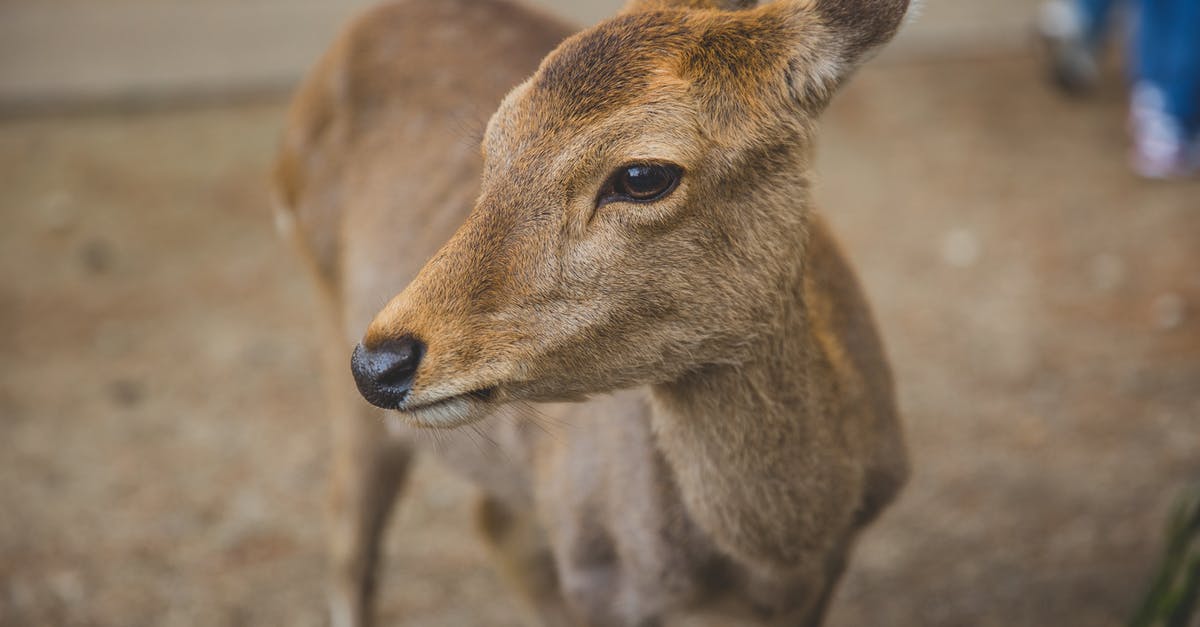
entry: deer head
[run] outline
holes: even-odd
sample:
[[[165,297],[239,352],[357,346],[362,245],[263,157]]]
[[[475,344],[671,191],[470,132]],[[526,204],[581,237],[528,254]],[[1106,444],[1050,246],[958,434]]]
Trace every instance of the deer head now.
[[[456,426],[484,417],[495,404],[513,400],[561,401],[638,385],[662,383],[711,364],[739,363],[749,359],[776,322],[784,299],[791,297],[805,246],[809,201],[806,175],[815,120],[837,88],[868,53],[892,37],[907,11],[908,0],[784,0],[756,7],[753,2],[686,0],[636,0],[615,18],[569,38],[546,58],[534,76],[510,92],[489,122],[483,143],[484,169],[480,195],[470,217],[399,295],[376,316],[353,356],[353,370],[361,391],[372,404],[402,411],[419,426]]]

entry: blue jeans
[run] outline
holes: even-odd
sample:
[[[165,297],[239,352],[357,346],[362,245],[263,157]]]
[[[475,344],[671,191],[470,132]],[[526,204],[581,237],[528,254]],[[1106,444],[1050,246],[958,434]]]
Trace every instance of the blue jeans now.
[[[1162,90],[1166,98],[1167,113],[1179,122],[1189,137],[1200,131],[1200,0],[1140,0],[1138,23],[1134,45],[1136,80],[1145,82]]]
[[[1137,23],[1134,32],[1131,68],[1134,82],[1148,84],[1162,91],[1166,99],[1166,112],[1174,118],[1191,137],[1200,132],[1200,0],[1132,0]],[[1112,12],[1118,0],[1074,0],[1084,19],[1085,36],[1093,45],[1100,46],[1108,30]]]

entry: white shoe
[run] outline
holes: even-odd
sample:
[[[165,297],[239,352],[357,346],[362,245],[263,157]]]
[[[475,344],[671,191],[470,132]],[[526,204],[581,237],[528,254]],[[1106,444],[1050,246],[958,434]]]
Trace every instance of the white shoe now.
[[[1185,134],[1182,123],[1167,111],[1165,93],[1157,87],[1146,83],[1139,83],[1133,87],[1130,111],[1130,130],[1133,142],[1131,158],[1131,166],[1140,176],[1151,179],[1181,178],[1200,174],[1200,138],[1188,139]]]
[[[1087,41],[1085,19],[1075,4],[1068,0],[1050,0],[1041,6],[1036,23],[1037,32],[1047,49],[1049,56],[1051,77],[1060,88],[1069,93],[1080,94],[1092,89],[1099,80],[1099,64],[1096,51],[1091,43]]]

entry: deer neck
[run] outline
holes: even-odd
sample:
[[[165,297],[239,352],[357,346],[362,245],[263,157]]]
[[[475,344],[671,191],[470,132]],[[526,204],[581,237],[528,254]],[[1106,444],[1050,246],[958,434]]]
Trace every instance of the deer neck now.
[[[739,365],[712,366],[653,388],[654,410],[651,418],[658,445],[674,473],[684,504],[695,521],[727,554],[773,569],[791,569],[814,562],[842,537],[831,530],[847,529],[860,499],[856,468],[835,402],[833,373],[806,305],[805,280],[798,272],[776,326],[759,340],[753,358]]]

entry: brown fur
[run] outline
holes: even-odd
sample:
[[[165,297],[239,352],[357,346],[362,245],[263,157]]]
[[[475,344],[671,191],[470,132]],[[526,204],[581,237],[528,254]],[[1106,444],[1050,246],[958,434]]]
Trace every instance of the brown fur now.
[[[457,429],[440,451],[450,465],[476,480],[486,494],[478,520],[502,567],[547,624],[650,625],[688,616],[737,615],[760,624],[818,625],[857,532],[893,499],[908,472],[888,367],[856,280],[811,204],[807,179],[815,117],[864,55],[891,37],[906,10],[905,0],[812,0],[775,3],[639,0],[614,19],[572,37],[555,21],[501,0],[411,0],[378,8],[350,26],[297,95],[276,172],[277,192],[328,293],[335,329],[329,344],[329,379],[336,420],[333,527],[335,619],[349,625],[367,622],[379,536],[414,442],[413,429],[472,425],[495,445],[479,448]],[[398,427],[387,434],[355,394],[344,364],[362,330],[367,347],[405,335],[428,344]],[[677,163],[685,172],[676,191],[655,203],[596,205],[596,190],[616,167],[645,159]],[[483,131],[483,159],[471,146],[470,131]],[[480,121],[498,105],[485,131]]]

